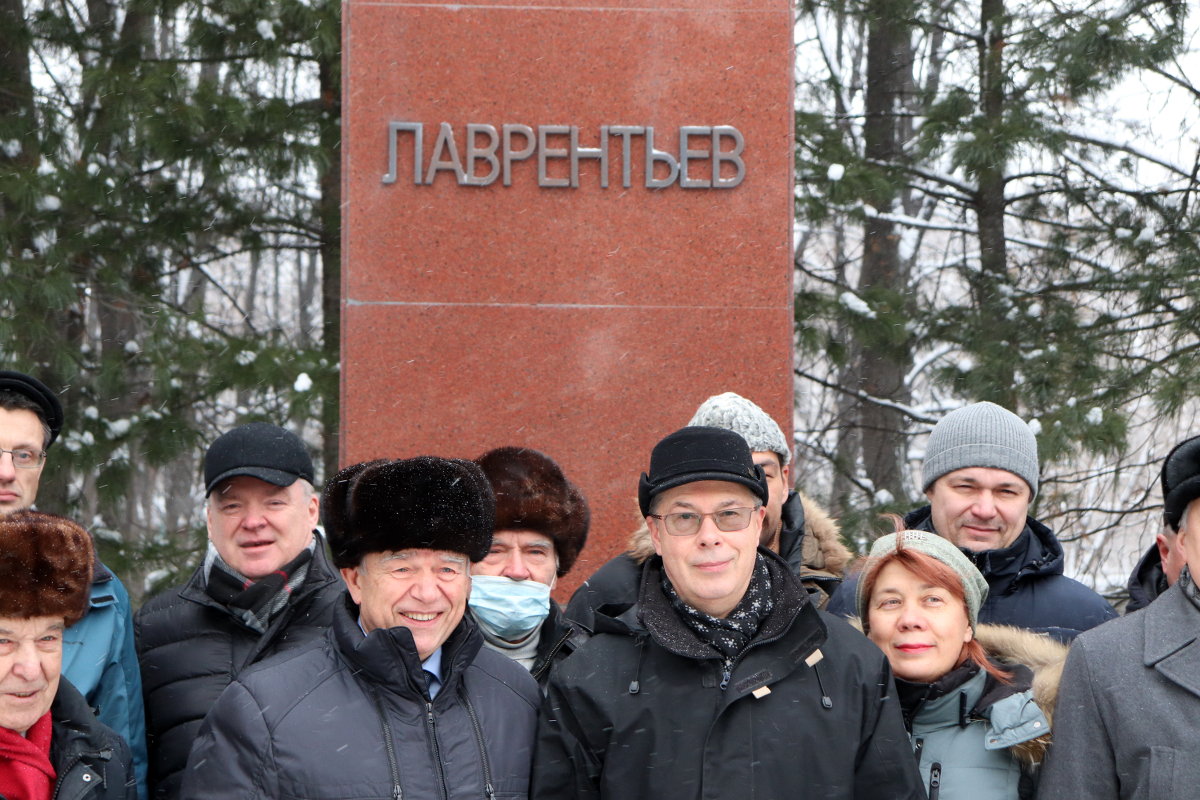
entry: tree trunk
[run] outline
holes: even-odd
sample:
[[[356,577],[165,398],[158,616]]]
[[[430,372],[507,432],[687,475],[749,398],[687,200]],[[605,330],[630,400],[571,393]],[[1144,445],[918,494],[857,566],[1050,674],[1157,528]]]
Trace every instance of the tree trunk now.
[[[873,0],[868,32],[866,108],[867,118],[864,133],[865,155],[869,162],[898,165],[905,160],[905,144],[911,135],[911,124],[906,112],[913,98],[912,57],[910,29],[899,10],[908,5],[891,0]],[[864,401],[858,408],[863,469],[877,493],[871,502],[877,504],[886,491],[895,503],[905,500],[906,449],[905,420],[896,410]],[[853,351],[853,386],[871,396],[906,404],[911,399],[904,379],[913,359],[905,336],[880,336],[866,342],[860,335]],[[896,226],[890,221],[872,216],[864,225],[864,250],[858,286],[860,294],[876,288],[890,289],[889,295],[904,304],[909,273],[901,258]],[[879,211],[892,211],[899,193],[889,188],[878,191],[869,201]],[[902,308],[890,309],[894,320]]]

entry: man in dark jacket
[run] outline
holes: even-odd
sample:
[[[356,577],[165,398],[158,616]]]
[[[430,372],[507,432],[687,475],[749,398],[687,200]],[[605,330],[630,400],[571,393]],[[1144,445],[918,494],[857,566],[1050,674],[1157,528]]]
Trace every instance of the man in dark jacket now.
[[[1118,615],[1096,592],[1063,574],[1064,553],[1052,530],[1026,513],[1038,489],[1039,470],[1036,437],[1026,423],[1010,411],[983,401],[955,410],[939,421],[930,434],[922,467],[923,486],[930,505],[909,513],[904,520],[906,528],[935,532],[959,546],[981,572],[989,584],[988,599],[980,611],[979,622],[1016,626],[1050,634],[1067,643],[1078,634]],[[828,611],[852,617],[857,579],[847,580],[830,601]]]
[[[1200,739],[1196,736],[1200,707],[1200,592],[1193,576],[1200,573],[1200,441],[1192,439],[1175,448],[1164,463],[1164,517],[1179,529],[1178,544],[1186,561],[1177,581],[1144,609],[1079,636],[1071,647],[1061,679],[1053,725],[1053,741],[1040,779],[1039,800],[1147,800],[1194,797],[1200,778]]]
[[[75,800],[135,800],[137,793],[130,750],[123,738],[98,720],[84,698],[62,674],[64,635],[87,611],[94,558],[91,540],[87,532],[71,520],[30,511],[18,511],[0,517],[0,654],[0,797],[25,800],[49,800],[53,797]]]
[[[304,443],[290,431],[262,422],[240,426],[218,437],[206,452],[205,465],[209,543],[205,559],[185,584],[167,590],[146,603],[136,618],[150,748],[152,796],[163,799],[178,797],[184,767],[202,721],[227,685],[249,666],[270,655],[298,648],[320,637],[331,622],[334,604],[343,589],[320,538],[313,533],[318,521],[319,500],[313,485],[313,464]]]
[[[482,646],[482,635],[465,611],[470,587],[469,563],[481,561],[488,553],[494,518],[494,499],[486,478],[474,462],[424,457],[405,460],[368,462],[343,469],[326,485],[324,515],[333,558],[347,586],[325,639],[298,653],[277,656],[244,673],[227,688],[206,720],[189,762],[182,796],[218,800],[301,797],[316,800],[355,798],[437,798],[444,800],[526,797],[539,691],[529,672],[512,660]]]
[[[1125,609],[1125,614],[1146,607],[1178,580],[1184,561],[1183,553],[1178,543],[1178,535],[1183,518],[1182,511],[1184,504],[1171,509],[1164,508],[1163,529],[1156,534],[1156,541],[1145,553],[1135,568],[1127,584],[1130,597]],[[1200,436],[1188,439],[1176,445],[1168,455],[1161,470],[1160,483],[1164,500],[1171,496],[1176,486],[1189,476],[1180,472],[1179,465],[1200,459]],[[1196,489],[1196,496],[1200,496],[1200,489]],[[1195,497],[1186,497],[1187,503]]]
[[[504,447],[491,450],[476,460],[491,484],[496,500],[495,529],[487,556],[471,568],[472,584],[469,607],[484,636],[485,646],[519,662],[544,688],[552,665],[573,652],[577,627],[568,622],[549,595],[558,578],[568,574],[586,543],[590,517],[587,503],[579,489],[568,481],[558,465],[544,453],[528,448]]]
[[[819,607],[823,607],[841,582],[852,555],[841,542],[838,526],[814,501],[792,489],[790,470],[791,450],[780,426],[757,404],[732,392],[709,397],[699,408],[687,425],[723,428],[742,435],[752,449],[755,464],[763,468],[769,488],[761,544],[777,553],[786,561],[791,572],[799,577]],[[654,552],[648,527],[643,524],[631,537],[629,549],[600,567],[574,594],[568,604],[566,616],[586,628],[591,628],[596,610],[605,605],[620,606],[632,604],[637,598],[642,565]]]
[[[925,797],[895,699],[889,664],[877,648],[845,623],[818,612],[806,591],[778,556],[759,544],[769,487],[744,438],[728,430],[689,426],[665,438],[655,447],[639,488],[639,505],[646,518],[657,554],[644,565],[638,602],[614,618],[597,613],[594,635],[553,671],[542,711],[533,773],[534,797],[543,800],[574,798],[734,798],[738,797],[902,800]]]
[[[142,691],[135,647],[130,596],[121,581],[96,557],[86,615],[67,632],[63,642],[63,672],[105,724],[124,737],[130,747],[143,798],[147,763]],[[64,410],[56,394],[38,379],[20,372],[0,370],[0,514],[27,509],[35,504],[43,468],[51,447],[62,430],[65,421]]]

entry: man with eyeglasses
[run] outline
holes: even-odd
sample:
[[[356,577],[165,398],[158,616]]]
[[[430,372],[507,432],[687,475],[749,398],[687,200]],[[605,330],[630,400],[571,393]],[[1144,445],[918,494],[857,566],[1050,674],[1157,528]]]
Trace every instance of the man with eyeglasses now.
[[[87,608],[82,619],[66,631],[63,637],[62,674],[82,693],[101,721],[125,738],[132,752],[139,796],[145,797],[146,753],[141,680],[135,650],[130,598],[120,580],[96,557]],[[9,514],[34,506],[47,452],[64,425],[64,411],[56,395],[42,382],[18,371],[0,371],[0,513]]]
[[[769,491],[763,469],[755,464],[747,442],[732,430],[688,426],[656,444],[639,485],[639,503],[657,553],[643,565],[638,602],[614,618],[597,612],[594,635],[552,672],[535,751],[532,797],[547,800],[565,798],[647,798],[768,797],[902,800],[925,797],[894,695],[890,668],[881,651],[849,625],[816,609],[807,592],[779,556],[759,544]]]

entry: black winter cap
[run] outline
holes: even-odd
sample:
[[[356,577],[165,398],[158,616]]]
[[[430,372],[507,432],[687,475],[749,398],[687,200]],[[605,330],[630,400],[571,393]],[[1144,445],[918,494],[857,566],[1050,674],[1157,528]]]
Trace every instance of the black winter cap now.
[[[314,483],[314,467],[307,449],[298,436],[280,427],[264,422],[253,422],[233,429],[219,436],[209,447],[204,460],[206,496],[223,480],[242,475],[254,477],[277,486],[286,487],[301,478]]]
[[[690,426],[672,433],[659,442],[652,451],[649,473],[643,473],[639,483],[639,505],[643,516],[649,516],[652,500],[663,491],[690,483],[707,480],[728,481],[746,486],[765,504],[768,499],[768,487],[763,469],[754,464],[752,454],[746,441],[742,436],[730,430],[712,427]]]
[[[24,395],[39,406],[43,419],[50,431],[47,447],[55,441],[64,424],[64,414],[62,406],[56,395],[42,382],[26,374],[14,371],[0,370],[0,390],[8,390]]]
[[[1164,503],[1164,520],[1173,530],[1178,530],[1184,513],[1189,503],[1200,496],[1200,436],[1196,436],[1179,443],[1171,450],[1163,464],[1161,475],[1161,484]]]
[[[410,459],[363,462],[342,469],[327,483],[321,505],[326,534],[334,563],[339,568],[356,567],[366,554],[418,548],[450,551],[465,554],[472,563],[482,560],[490,550],[495,512],[493,490],[479,466],[471,461],[424,456]]]

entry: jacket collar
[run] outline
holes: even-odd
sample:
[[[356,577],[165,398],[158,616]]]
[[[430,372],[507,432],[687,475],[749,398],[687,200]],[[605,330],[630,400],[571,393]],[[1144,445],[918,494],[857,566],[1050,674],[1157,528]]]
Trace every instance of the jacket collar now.
[[[358,621],[358,607],[352,601],[348,592],[344,592],[340,602],[335,603],[330,635],[337,649],[348,663],[367,680],[383,689],[402,695],[427,700],[427,690],[422,664],[410,631],[402,626],[374,630],[364,636]],[[442,646],[441,688],[435,703],[454,694],[465,670],[475,660],[484,639],[469,614],[464,613],[463,618]]]
[[[633,629],[631,616],[636,617],[636,627],[645,631],[663,648],[678,655],[698,659],[720,659],[719,654],[679,619],[661,587],[662,559],[657,556],[647,560],[643,568],[638,604],[620,617],[619,621]],[[827,630],[812,606],[806,591],[779,556],[760,546],[757,551],[764,556],[771,575],[775,603],[771,613],[764,622],[749,647],[781,637],[796,623],[805,627],[805,641],[794,649],[804,650],[799,657],[804,659],[827,639]]]
[[[114,744],[105,727],[99,721],[83,696],[65,677],[61,677],[58,689],[51,706],[52,734],[50,758],[56,768],[61,770],[66,761],[77,755],[89,755],[106,761],[115,755]]]
[[[1143,662],[1146,667],[1155,669],[1167,679],[1200,697],[1200,648],[1197,644],[1197,633],[1200,628],[1200,612],[1184,594],[1178,582],[1138,614],[1144,615],[1145,625]]]
[[[804,508],[800,495],[793,490],[781,507],[781,529],[779,545],[779,555],[784,559],[792,573],[799,575],[803,566],[804,540],[806,534],[805,527],[806,521]]]
[[[1156,544],[1151,544],[1134,569],[1127,583],[1130,600],[1126,607],[1126,613],[1146,607],[1166,590],[1168,584],[1162,566],[1161,557]]]
[[[319,532],[314,532],[315,544],[313,556],[305,579],[292,595],[289,605],[293,605],[310,595],[341,579],[328,557],[325,539]],[[179,591],[181,598],[227,612],[227,607],[212,598],[205,590],[205,579],[203,566],[197,568]],[[270,628],[275,627],[273,623]]]
[[[976,551],[960,548],[980,570],[987,580],[994,594],[1004,594],[1014,589],[1017,583],[1031,577],[1045,577],[1062,574],[1064,569],[1064,553],[1061,545],[1050,527],[1031,517],[1027,517],[1025,528],[1010,547],[994,550]],[[907,514],[904,521],[909,528],[934,532],[930,506],[926,505]]]

